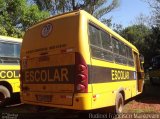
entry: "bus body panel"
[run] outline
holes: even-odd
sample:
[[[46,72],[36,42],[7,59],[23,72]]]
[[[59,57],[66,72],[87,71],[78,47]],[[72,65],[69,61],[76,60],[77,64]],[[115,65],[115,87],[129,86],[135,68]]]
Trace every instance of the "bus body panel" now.
[[[10,84],[12,88],[13,93],[21,92],[20,91],[20,85],[19,74],[20,66],[18,65],[10,65],[6,64],[8,65],[0,65],[1,69],[0,67],[0,82],[6,82]]]
[[[92,98],[92,93],[77,93],[79,94],[74,94],[73,103],[73,105],[66,105],[62,104],[64,105],[58,105],[60,104],[56,105],[57,104],[42,102],[44,103],[36,101],[35,102],[33,101],[24,100],[24,98],[22,98],[23,103],[37,105],[45,106],[54,107],[64,108],[68,109],[81,110],[88,110],[92,109],[92,101],[91,96]],[[24,95],[26,94],[21,94],[21,96],[25,97],[22,95]],[[32,98],[31,100],[33,100]]]
[[[5,65],[0,65],[1,69],[0,67],[0,84],[1,82],[5,82],[9,83],[12,88],[12,91],[13,93],[20,92],[20,85],[19,74],[20,66],[18,65],[13,65],[3,64]]]
[[[45,23],[45,22],[42,24],[40,24],[33,28],[28,30],[25,35],[24,38],[25,39],[22,45],[23,45],[23,49],[21,51],[21,57],[26,57],[27,55],[31,56],[29,58],[35,57],[39,57],[41,53],[47,53],[46,55],[60,54],[63,53],[75,52],[77,47],[76,48],[75,40],[73,39],[77,39],[77,33],[78,27],[75,21],[76,21],[77,17],[71,16],[70,18],[68,15],[68,17],[52,19]],[[51,32],[48,36],[41,36],[44,34],[43,28],[44,30],[47,26],[48,25],[52,25],[48,28],[50,28]],[[34,43],[32,44],[29,43],[32,42],[32,39]],[[33,38],[32,34],[35,34]],[[70,29],[72,30],[67,30]]]
[[[92,59],[92,68],[93,68],[91,72],[93,76],[92,75],[91,81],[92,79],[93,96],[95,97],[93,101],[92,102],[92,108],[97,108],[111,106],[115,105],[115,101],[116,95],[118,92],[118,90],[123,88],[125,95],[125,100],[126,100],[137,95],[137,81],[134,76],[133,76],[136,72],[134,67],[119,66],[118,64],[115,64],[107,62],[94,59]],[[115,78],[115,74],[112,73],[112,71],[126,71],[130,72],[131,78],[126,80],[127,79],[123,80],[122,78],[118,77]],[[98,64],[99,66],[96,65]],[[113,79],[114,76],[114,80]]]
[[[40,105],[53,107],[57,107],[80,110],[87,110],[99,108],[109,106],[115,105],[115,100],[117,93],[123,89],[124,93],[124,99],[126,100],[137,95],[139,93],[137,89],[137,72],[135,66],[128,66],[111,62],[105,60],[97,59],[93,57],[90,45],[89,32],[89,26],[90,22],[94,22],[94,24],[100,27],[105,31],[110,34],[110,37],[114,36],[124,43],[134,51],[139,54],[135,46],[134,46],[114,32],[101,23],[93,17],[82,10],[78,11],[56,16],[49,19],[45,20],[30,28],[26,33],[24,37],[24,41],[22,45],[21,55],[22,65],[22,84],[21,91],[22,89],[21,98],[22,102],[35,105]],[[88,68],[88,92],[84,93],[77,93],[76,90],[75,83],[76,68],[74,67],[76,63],[76,53],[79,53],[83,58]],[[58,73],[55,73],[54,67],[60,69],[71,66],[68,80],[72,82],[67,82],[66,75],[62,76],[64,79],[64,83],[61,78],[57,78]],[[52,24],[53,28],[51,33],[45,38],[41,36],[41,32],[43,28],[46,24]],[[126,77],[129,77],[125,79],[124,76],[119,77],[114,74],[116,72],[122,72],[122,76],[126,72],[127,72]],[[49,81],[50,72],[52,68],[52,74],[51,81],[56,75],[57,82]],[[38,44],[32,44],[32,42],[36,42]],[[28,65],[27,66],[23,65],[23,62]],[[36,98],[41,95],[40,99]],[[137,62],[133,61],[134,65]],[[34,76],[34,82],[32,80]],[[124,78],[125,80],[120,80]],[[39,76],[36,75],[39,74]]]
[[[125,100],[126,100],[137,95],[136,81],[132,80],[133,81],[124,81],[118,82],[102,83],[98,83],[92,84],[94,88],[93,89],[93,94],[95,97],[93,101],[92,100],[93,108],[97,108],[111,106],[115,105],[115,101],[116,95],[118,92],[118,90],[123,88],[124,90],[125,96]]]
[[[0,84],[1,82],[5,82],[9,83],[12,88],[12,93],[19,93],[20,91],[20,83],[19,79],[8,79],[10,80],[7,79],[3,80],[5,79],[1,80]]]

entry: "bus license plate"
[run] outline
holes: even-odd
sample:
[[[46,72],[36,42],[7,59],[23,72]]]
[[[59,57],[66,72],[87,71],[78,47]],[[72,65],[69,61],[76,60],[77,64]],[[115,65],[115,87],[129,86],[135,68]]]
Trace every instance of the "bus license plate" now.
[[[36,96],[37,101],[46,102],[51,102],[52,100],[52,96],[50,95],[36,95]]]

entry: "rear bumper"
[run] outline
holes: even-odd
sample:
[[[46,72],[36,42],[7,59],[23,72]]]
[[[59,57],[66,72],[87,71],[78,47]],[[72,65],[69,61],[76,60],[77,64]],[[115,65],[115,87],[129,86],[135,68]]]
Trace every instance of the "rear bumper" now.
[[[73,103],[71,105],[57,104],[53,104],[53,102],[48,103],[44,102],[35,101],[35,100],[30,98],[29,100],[28,100],[23,97],[25,97],[22,93],[21,95],[21,99],[22,103],[27,104],[35,105],[44,106],[52,107],[63,108],[67,109],[82,110],[91,110],[92,108],[92,93],[77,93],[79,94],[74,94],[72,99]],[[57,99],[55,100],[59,100],[61,99]]]

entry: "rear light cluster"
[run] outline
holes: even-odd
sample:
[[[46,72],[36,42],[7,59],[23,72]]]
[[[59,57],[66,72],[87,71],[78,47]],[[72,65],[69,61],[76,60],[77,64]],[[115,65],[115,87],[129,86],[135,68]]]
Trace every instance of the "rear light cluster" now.
[[[27,67],[27,57],[25,57],[21,59],[20,62],[20,88],[22,92],[23,90],[23,76],[22,78],[23,74],[23,71],[21,71]]]
[[[76,77],[75,82],[75,92],[80,93],[87,93],[88,91],[88,67],[84,59],[79,53],[75,53],[75,79]]]

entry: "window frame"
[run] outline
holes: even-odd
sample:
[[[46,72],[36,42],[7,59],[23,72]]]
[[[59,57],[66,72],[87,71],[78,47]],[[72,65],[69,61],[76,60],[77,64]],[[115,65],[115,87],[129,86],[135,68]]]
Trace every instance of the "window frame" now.
[[[102,28],[93,22],[89,20],[88,25],[88,30],[87,28],[88,34],[88,39],[90,50],[91,57],[94,59],[96,59],[109,62],[117,64],[131,67],[135,67],[133,55],[133,51],[131,47],[130,47],[125,43],[120,40],[113,35]],[[111,51],[104,48],[103,48],[101,34],[101,31],[100,34],[101,41],[100,39],[101,43],[101,47],[94,45],[90,43],[90,35],[89,26],[90,24],[93,28],[94,27],[99,30],[106,33],[106,34],[110,36],[111,45],[112,49]],[[90,47],[93,47],[97,49],[101,50],[102,54],[104,50],[105,51],[108,53],[108,52],[112,54],[112,60],[108,60],[100,57],[100,58],[93,56],[92,52],[92,48]],[[122,43],[125,47],[125,52],[126,51],[124,55],[120,54],[120,48],[119,46],[118,53],[115,53],[114,50],[113,41],[112,37],[113,38],[118,42],[118,45]],[[123,62],[116,62],[115,59],[115,55],[117,55],[121,58],[123,58]],[[128,58],[128,50],[126,48],[129,48],[131,51],[132,55],[132,59]],[[130,66],[129,61],[133,62],[133,65],[131,65]],[[125,62],[127,63],[124,63]]]
[[[0,56],[0,65],[19,65],[20,64],[20,57],[15,57],[13,56],[13,57],[12,56]],[[0,43],[13,44],[13,45],[20,45],[20,49],[21,49],[21,45],[23,44],[21,42],[14,42],[14,41],[5,41],[5,40],[2,40],[0,39]],[[12,61],[13,60],[13,63],[6,63],[6,61]],[[10,59],[8,60],[8,59]],[[7,60],[6,60],[7,59]]]
[[[91,26],[96,28],[99,29],[99,30],[104,32],[110,36],[110,38],[111,38],[110,34],[102,28],[94,23],[95,22],[89,21],[88,24],[88,40],[89,38],[88,42],[89,40],[90,53],[92,58],[104,61],[111,62],[112,62],[113,64],[114,60],[113,52],[104,48],[103,49],[102,40],[101,41],[101,47],[96,46],[92,44],[91,45],[89,34],[90,34],[89,31],[89,25],[91,25]],[[103,58],[100,58],[93,56],[91,47],[94,47],[101,50],[103,52],[108,52],[112,54],[112,60],[108,60]],[[112,46],[112,42],[111,40],[111,44]],[[101,35],[100,36],[101,38]]]

